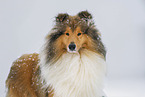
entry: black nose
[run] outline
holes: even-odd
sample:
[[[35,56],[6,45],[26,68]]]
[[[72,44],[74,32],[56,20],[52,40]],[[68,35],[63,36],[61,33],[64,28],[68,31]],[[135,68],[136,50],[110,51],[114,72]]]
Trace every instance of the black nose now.
[[[69,44],[69,48],[71,51],[75,50],[76,46],[73,42]]]

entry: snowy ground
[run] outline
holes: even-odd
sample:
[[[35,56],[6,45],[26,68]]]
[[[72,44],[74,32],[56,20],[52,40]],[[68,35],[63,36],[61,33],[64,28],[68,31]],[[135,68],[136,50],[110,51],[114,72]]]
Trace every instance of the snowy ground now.
[[[132,79],[108,79],[106,85],[105,91],[107,95],[107,97],[145,97],[145,79],[139,78],[141,79],[136,78],[138,79],[133,78],[135,79],[130,78]]]
[[[134,79],[130,78],[131,79],[116,79],[112,78],[114,79],[107,79],[106,82],[105,88],[105,92],[107,96],[108,97],[145,97],[145,79],[141,78]],[[2,93],[0,97],[5,97],[4,94],[5,96],[5,92],[4,90],[6,89],[0,88],[0,90]]]

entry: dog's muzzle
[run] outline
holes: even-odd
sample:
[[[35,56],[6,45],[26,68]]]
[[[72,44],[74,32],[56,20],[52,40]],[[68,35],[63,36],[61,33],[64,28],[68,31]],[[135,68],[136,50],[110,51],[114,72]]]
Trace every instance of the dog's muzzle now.
[[[76,44],[73,42],[71,42],[68,47],[68,52],[72,53],[76,53]]]

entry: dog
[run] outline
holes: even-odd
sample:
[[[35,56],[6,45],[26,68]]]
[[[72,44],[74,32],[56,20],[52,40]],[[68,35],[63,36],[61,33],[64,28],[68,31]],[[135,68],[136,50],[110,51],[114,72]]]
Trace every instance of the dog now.
[[[101,35],[95,26],[92,15],[87,11],[80,11],[76,16],[71,16],[66,13],[61,13],[56,16],[55,24],[51,31],[46,37],[46,41],[44,44],[40,53],[27,54],[23,55],[15,61],[14,61],[7,79],[6,81],[7,93],[7,97],[104,97],[103,87],[104,87],[103,83],[106,72],[106,51],[101,39]]]

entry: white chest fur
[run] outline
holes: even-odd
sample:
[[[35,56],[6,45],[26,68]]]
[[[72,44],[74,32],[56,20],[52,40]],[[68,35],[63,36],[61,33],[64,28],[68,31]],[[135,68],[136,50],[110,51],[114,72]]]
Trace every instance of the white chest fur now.
[[[105,75],[106,69],[106,64],[104,59],[99,55],[93,52],[87,50],[80,54],[73,54],[67,53],[63,55],[62,56],[58,61],[52,64],[51,63],[49,64],[41,65],[42,78],[45,79],[47,86],[49,86],[53,87],[54,91],[54,97],[101,97],[103,92],[103,79]]]

